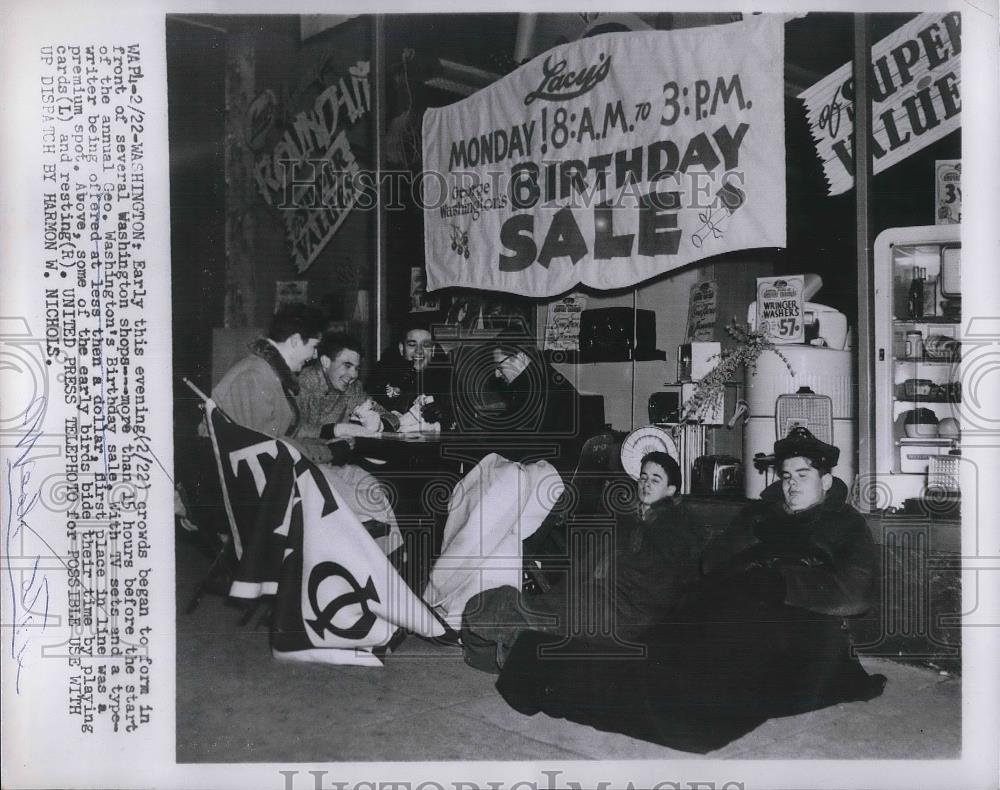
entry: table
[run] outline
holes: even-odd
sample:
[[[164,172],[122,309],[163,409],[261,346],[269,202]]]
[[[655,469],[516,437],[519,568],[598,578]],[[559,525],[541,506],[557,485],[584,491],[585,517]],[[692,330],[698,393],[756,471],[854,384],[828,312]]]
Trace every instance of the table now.
[[[401,574],[414,591],[421,593],[427,582],[432,564],[440,549],[452,491],[471,466],[470,459],[449,454],[450,440],[439,432],[417,433],[383,432],[375,435],[355,437],[354,455],[361,458],[360,464],[379,479],[387,488],[405,542],[407,561]]]

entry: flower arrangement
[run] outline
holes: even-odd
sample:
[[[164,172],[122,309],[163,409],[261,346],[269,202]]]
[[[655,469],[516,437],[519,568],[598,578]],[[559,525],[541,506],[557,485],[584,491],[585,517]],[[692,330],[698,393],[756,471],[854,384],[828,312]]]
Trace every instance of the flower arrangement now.
[[[707,414],[715,409],[723,396],[725,384],[736,379],[741,368],[746,367],[752,372],[756,369],[757,360],[765,350],[771,350],[779,356],[792,376],[796,375],[788,360],[778,347],[763,333],[749,328],[733,319],[724,329],[736,342],[736,347],[721,351],[719,363],[695,385],[694,392],[684,405],[682,420],[688,422],[701,422]]]

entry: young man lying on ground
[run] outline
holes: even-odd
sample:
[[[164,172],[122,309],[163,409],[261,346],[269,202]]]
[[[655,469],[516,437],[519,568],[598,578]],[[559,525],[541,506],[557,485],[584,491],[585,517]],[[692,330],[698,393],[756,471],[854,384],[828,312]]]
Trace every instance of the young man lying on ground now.
[[[512,707],[528,715],[540,712],[685,750],[703,753],[721,747],[772,717],[795,714],[842,702],[872,699],[882,693],[885,677],[868,675],[852,652],[843,617],[863,613],[868,607],[875,560],[874,545],[864,519],[846,503],[846,486],[831,474],[840,450],[815,439],[807,430],[797,429],[775,444],[775,462],[782,478],[763,493],[761,501],[750,504],[723,537],[704,552],[706,571],[669,622],[658,623],[643,633],[646,653],[638,659],[614,654],[606,640],[575,636],[560,643],[549,634],[527,631],[519,636],[501,671],[496,687]]]
[[[634,651],[646,630],[668,619],[683,601],[686,589],[698,577],[699,534],[674,497],[681,484],[681,471],[675,460],[664,452],[652,452],[643,457],[633,501],[616,519],[611,551],[596,550],[575,562],[561,581],[544,592],[523,595],[511,586],[483,591],[468,602],[464,611],[462,639],[467,662],[480,669],[496,672],[520,632],[528,630],[568,636],[587,634],[618,643],[626,653]],[[601,543],[600,531],[593,533],[595,548]]]

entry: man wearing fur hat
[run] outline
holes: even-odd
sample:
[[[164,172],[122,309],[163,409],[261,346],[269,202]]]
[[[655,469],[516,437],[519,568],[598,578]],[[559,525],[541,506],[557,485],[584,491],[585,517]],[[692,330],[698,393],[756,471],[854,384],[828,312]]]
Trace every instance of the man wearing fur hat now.
[[[702,557],[702,570],[719,576],[740,573],[769,588],[773,596],[788,605],[839,617],[861,614],[870,607],[869,595],[874,571],[874,545],[864,518],[847,503],[847,486],[831,473],[839,459],[839,449],[815,438],[806,428],[797,428],[774,445],[774,461],[779,480],[763,491],[759,502],[749,505],[722,537],[711,544]]]

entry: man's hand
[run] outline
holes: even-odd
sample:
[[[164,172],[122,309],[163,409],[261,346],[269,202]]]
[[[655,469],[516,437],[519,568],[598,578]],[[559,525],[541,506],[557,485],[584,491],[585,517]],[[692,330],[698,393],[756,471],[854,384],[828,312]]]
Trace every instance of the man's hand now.
[[[359,422],[368,432],[365,434],[354,434],[357,435],[369,435],[380,432],[382,425],[382,419],[379,413],[375,410],[374,403],[370,398],[353,410],[350,420]]]
[[[442,422],[443,413],[440,407],[437,403],[431,402],[423,405],[421,411],[421,418],[424,422],[431,423],[437,423]]]
[[[404,433],[410,433],[419,432],[420,428],[420,424],[418,419],[412,410],[400,416],[399,421],[399,432]]]

